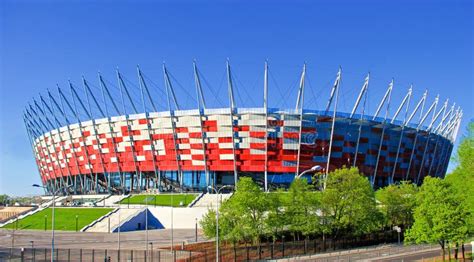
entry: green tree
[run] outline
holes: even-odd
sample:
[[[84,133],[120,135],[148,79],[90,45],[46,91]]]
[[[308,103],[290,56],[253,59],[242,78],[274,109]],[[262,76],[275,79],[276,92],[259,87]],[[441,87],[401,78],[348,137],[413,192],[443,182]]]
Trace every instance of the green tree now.
[[[283,197],[284,215],[286,217],[287,227],[290,232],[292,232],[295,238],[301,234],[305,236],[316,233],[320,230],[319,218],[317,214],[319,207],[319,202],[317,198],[317,193],[311,190],[312,186],[308,184],[307,180],[304,178],[300,178],[294,180],[290,186],[288,193]]]
[[[4,205],[9,204],[11,198],[7,195],[6,194],[2,194],[1,196],[0,194],[0,205]]]
[[[394,226],[410,227],[413,223],[413,214],[416,203],[416,198],[417,188],[414,184],[404,181],[401,183],[396,185],[394,184],[390,185],[376,191],[375,195],[378,202],[378,206],[384,216],[384,223],[391,228]]]
[[[446,180],[451,186],[457,199],[461,200],[460,204],[466,207],[469,214],[467,221],[470,236],[474,234],[474,122],[470,121],[468,128],[467,133],[462,139],[459,145],[454,159],[457,164],[456,168],[451,173],[446,176]],[[464,255],[464,240],[459,243],[456,243],[456,257],[458,250],[458,244],[462,246],[463,257]]]
[[[203,231],[203,233],[206,237],[211,238],[216,236],[216,211],[213,209],[209,209],[207,213],[203,216],[199,223]],[[220,232],[223,229],[219,229]]]
[[[264,233],[265,227],[265,215],[268,209],[268,201],[265,196],[256,183],[249,177],[241,177],[237,184],[237,189],[232,197],[221,205],[219,212],[219,233],[222,238],[234,242],[244,240],[250,240],[254,242],[259,242],[260,238]],[[203,231],[207,237],[215,237],[215,229],[213,234],[211,227],[215,223],[215,212],[213,215],[210,210],[201,221],[201,226],[208,228]]]
[[[278,238],[285,228],[286,224],[285,210],[283,206],[283,200],[286,194],[282,189],[280,189],[273,193],[266,193],[266,197],[268,202],[268,211],[265,220],[265,230],[267,235],[271,237],[274,242]]]
[[[338,169],[330,173],[326,181],[326,187],[321,194],[321,204],[323,232],[330,234],[336,239],[342,234],[350,234],[357,235],[371,232],[379,227],[381,215],[376,208],[374,192],[367,178],[360,174],[356,167]]]
[[[468,230],[466,220],[468,214],[466,206],[458,204],[463,201],[455,194],[453,194],[453,187],[446,181],[438,178],[426,177],[416,197],[417,205],[415,209],[413,226],[407,230],[405,237],[406,243],[438,243],[442,250],[443,259],[445,254],[445,247],[450,243],[455,243],[464,240],[467,236]]]

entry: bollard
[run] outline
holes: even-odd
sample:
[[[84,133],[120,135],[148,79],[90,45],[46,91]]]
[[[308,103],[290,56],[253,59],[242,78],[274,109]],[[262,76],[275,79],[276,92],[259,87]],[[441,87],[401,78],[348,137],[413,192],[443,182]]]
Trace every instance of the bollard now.
[[[68,262],[72,261],[70,259],[70,249],[68,249]]]
[[[176,262],[176,250],[173,250],[173,261]]]
[[[24,261],[24,248],[21,248],[21,261]]]
[[[82,262],[82,249],[80,249],[79,252],[79,261]]]
[[[47,261],[47,250],[45,247],[44,252],[44,261]]]
[[[284,236],[282,239],[282,257],[286,256],[285,255],[285,247]]]

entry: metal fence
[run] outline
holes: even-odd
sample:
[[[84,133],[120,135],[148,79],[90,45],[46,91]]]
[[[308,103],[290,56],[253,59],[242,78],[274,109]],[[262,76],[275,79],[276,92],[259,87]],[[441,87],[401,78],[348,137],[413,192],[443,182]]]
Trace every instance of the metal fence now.
[[[393,232],[383,232],[376,234],[372,234],[355,238],[342,238],[337,240],[316,238],[317,239],[298,241],[287,241],[265,242],[257,245],[221,243],[219,254],[220,261],[249,261],[274,259],[297,256],[305,256],[333,252],[336,250],[345,250],[357,247],[371,246],[383,243],[393,243],[397,241],[397,235]],[[122,262],[173,261],[188,262],[195,261],[204,262],[216,260],[216,255],[215,242],[200,242],[172,250],[156,249],[146,251],[142,250],[76,249],[55,249],[54,256],[54,261],[69,262],[69,261],[106,262]],[[51,261],[51,249],[45,248],[0,248],[0,261]]]
[[[61,262],[109,262],[135,262],[158,261],[194,261],[192,257],[203,257],[201,252],[197,252],[181,250],[147,250],[109,250],[105,249],[98,250],[92,249],[56,249],[54,253],[54,261]],[[27,261],[42,262],[51,261],[51,249],[43,248],[13,248],[0,248],[0,261]]]

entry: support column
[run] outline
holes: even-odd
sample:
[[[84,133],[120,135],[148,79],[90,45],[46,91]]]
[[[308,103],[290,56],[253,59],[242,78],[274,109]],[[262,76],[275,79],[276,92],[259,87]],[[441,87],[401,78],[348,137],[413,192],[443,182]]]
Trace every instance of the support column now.
[[[148,89],[138,66],[137,67],[137,72],[139,80],[139,85],[141,93],[141,97],[144,110],[145,114],[145,118],[147,123],[148,138],[149,138],[152,155],[153,164],[155,176],[155,189],[156,187],[160,192],[160,188],[156,186],[156,182],[158,181],[158,184],[161,185],[161,177],[160,177],[158,168],[155,157],[156,157],[157,152],[155,149],[154,142],[152,138],[150,121],[149,116],[149,114],[146,109],[143,89],[146,89],[147,94],[149,94]],[[156,112],[157,111],[153,103],[152,104],[153,108]],[[148,189],[149,183],[148,179],[146,189]],[[152,102],[150,95],[149,98],[151,102]]]
[[[373,187],[374,187],[376,178],[377,177],[379,161],[380,159],[380,155],[382,148],[385,132],[386,126],[386,122],[388,117],[390,106],[391,98],[391,94],[393,87],[393,83],[394,81],[393,78],[389,85],[389,87],[384,97],[377,110],[373,119],[375,121],[376,118],[380,109],[381,109],[385,102],[385,99],[388,97],[385,115],[382,124],[382,132],[379,144],[379,146],[377,154],[377,158],[373,177],[372,186]]]
[[[325,190],[326,186],[326,182],[328,178],[330,165],[330,161],[332,152],[332,148],[334,133],[336,117],[339,93],[339,87],[341,79],[342,69],[340,68],[337,75],[336,81],[334,85],[334,89],[336,96],[335,104],[334,105],[332,121],[330,138],[330,142],[329,147],[327,164],[326,169],[326,173],[323,187]],[[328,107],[329,109],[329,104]]]

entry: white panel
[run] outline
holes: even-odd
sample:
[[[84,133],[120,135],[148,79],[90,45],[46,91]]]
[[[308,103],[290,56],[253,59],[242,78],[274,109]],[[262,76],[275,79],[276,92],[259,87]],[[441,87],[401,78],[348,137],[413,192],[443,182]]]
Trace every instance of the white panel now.
[[[178,144],[178,149],[190,149],[190,144]]]
[[[234,158],[233,154],[220,154],[219,157],[220,160],[233,160]]]

